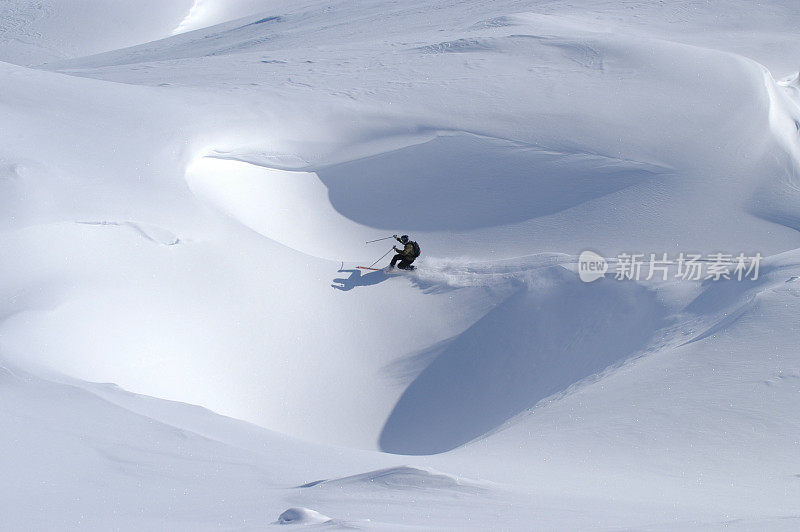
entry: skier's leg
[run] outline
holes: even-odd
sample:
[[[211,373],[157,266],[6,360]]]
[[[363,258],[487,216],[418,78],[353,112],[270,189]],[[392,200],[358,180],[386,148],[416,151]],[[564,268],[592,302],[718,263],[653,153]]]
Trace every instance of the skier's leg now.
[[[412,269],[411,266],[411,262],[414,262],[406,259],[402,259],[398,264],[398,268],[406,270]]]
[[[390,263],[390,267],[393,268],[395,267],[396,263],[402,259],[402,256],[399,254],[395,254]]]

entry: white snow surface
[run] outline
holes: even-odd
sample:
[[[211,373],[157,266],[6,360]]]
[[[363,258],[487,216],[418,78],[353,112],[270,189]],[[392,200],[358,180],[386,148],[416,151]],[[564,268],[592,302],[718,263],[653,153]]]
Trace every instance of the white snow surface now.
[[[260,530],[277,526],[380,529],[497,529],[796,530],[800,525],[800,139],[800,4],[793,0],[557,1],[533,0],[198,0],[192,1],[10,0],[0,3],[0,372],[0,528],[11,530]],[[763,254],[758,280],[578,280],[576,256],[587,248],[611,259],[621,253]],[[363,242],[406,232],[423,247],[417,271],[399,274],[362,270],[390,248],[392,241]]]

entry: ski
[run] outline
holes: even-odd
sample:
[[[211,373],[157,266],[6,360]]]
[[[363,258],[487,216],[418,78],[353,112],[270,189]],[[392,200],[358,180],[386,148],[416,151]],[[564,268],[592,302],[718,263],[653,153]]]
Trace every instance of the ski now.
[[[380,271],[383,269],[381,268],[375,268],[371,267],[357,266],[358,269],[371,270],[376,271]]]

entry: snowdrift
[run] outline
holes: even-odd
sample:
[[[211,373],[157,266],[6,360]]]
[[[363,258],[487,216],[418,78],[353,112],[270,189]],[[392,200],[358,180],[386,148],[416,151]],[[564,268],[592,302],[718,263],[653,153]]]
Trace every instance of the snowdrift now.
[[[537,272],[510,296],[464,332],[414,356],[432,360],[407,388],[389,417],[380,437],[381,449],[402,454],[434,454],[452,449],[496,428],[515,415],[587,378],[634,355],[647,346],[655,332],[665,325],[665,310],[653,294],[640,287],[620,285],[611,281],[590,285],[582,283],[575,274],[560,267]]]
[[[799,11],[789,1],[632,3],[586,0],[567,4],[511,1],[302,2],[81,2],[81,6],[14,0],[0,7],[0,192],[0,424],[2,428],[0,510],[12,528],[167,529],[257,528],[283,522],[339,527],[504,528],[792,528],[798,495],[796,398],[800,388],[796,319],[800,270],[800,100],[797,77]],[[659,280],[580,282],[576,258],[586,248],[610,259],[624,253],[760,253],[765,257],[759,280],[743,282]],[[387,251],[390,245],[362,243],[396,233],[408,233],[423,246],[418,271],[394,275],[356,270]]]

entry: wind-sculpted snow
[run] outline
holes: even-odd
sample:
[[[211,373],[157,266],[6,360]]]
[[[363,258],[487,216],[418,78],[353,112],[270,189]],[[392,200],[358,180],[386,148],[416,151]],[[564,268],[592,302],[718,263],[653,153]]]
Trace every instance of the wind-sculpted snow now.
[[[479,493],[488,489],[488,485],[466,479],[460,479],[437,471],[407,466],[399,466],[350,476],[342,478],[318,480],[298,487],[302,489],[350,491],[356,493],[363,491],[386,490],[445,491],[475,493]]]
[[[792,528],[800,495],[797,467],[800,282],[800,100],[798,78],[800,7],[791,0],[677,0],[669,2],[486,0],[322,1],[207,0],[163,2],[9,0],[0,9],[0,229],[0,514],[7,529],[259,529],[281,521],[329,528],[524,529]],[[619,253],[727,253],[765,256],[757,280],[680,279],[673,266],[667,279],[615,280]],[[416,271],[369,271],[356,267],[388,264],[394,234],[408,234],[423,247]],[[611,270],[591,284],[580,281],[575,262],[584,249],[606,257]]]
[[[777,82],[768,71],[764,70],[763,74],[768,103],[768,117],[769,129],[776,145],[771,151],[773,159],[781,171],[761,181],[749,201],[749,211],[753,214],[770,221],[800,231],[800,211],[796,197],[800,188],[800,125],[800,94],[795,87],[796,77]]]
[[[258,25],[263,15],[183,34],[146,46],[55,66],[79,75],[127,83],[238,94],[236,112],[228,102],[203,101],[234,119],[213,124],[214,133],[201,136],[190,175],[207,156],[245,162],[270,169],[315,173],[321,185],[303,173],[296,180],[329,197],[313,207],[293,197],[286,203],[306,206],[316,220],[356,241],[367,241],[369,230],[413,230],[439,255],[454,255],[467,246],[475,258],[519,256],[532,250],[559,250],[574,254],[591,245],[608,254],[639,248],[760,248],[771,254],[795,245],[796,189],[785,185],[786,161],[775,157],[784,141],[770,125],[771,99],[762,66],[731,53],[622,32],[614,35],[598,32],[572,16],[548,16],[533,12],[512,15],[515,26],[475,27],[485,7],[473,7],[467,24],[442,37],[377,43],[369,56],[346,61],[318,12],[299,18],[289,15]],[[345,241],[332,250],[313,231],[269,230],[278,211],[262,209],[264,223],[246,222],[257,231],[302,252],[331,259],[359,260],[361,256]],[[258,188],[255,168],[240,173],[232,164],[228,169],[208,167],[209,184],[228,174],[248,174],[253,197],[263,204],[270,187]],[[463,39],[486,45],[457,53],[422,53],[418,48]],[[371,12],[362,15],[373,23],[394,27],[390,14]],[[735,237],[718,219],[740,213]],[[265,171],[264,181],[288,181],[292,175]],[[710,189],[728,191],[713,202],[704,201]],[[204,200],[232,193],[222,187]],[[222,209],[236,217],[237,206]],[[300,33],[319,46],[310,48]],[[413,9],[397,17],[412,17]],[[267,104],[279,98],[281,106]]]
[[[559,153],[499,140],[462,134],[435,137],[426,142],[335,165],[307,166],[302,171],[284,170],[303,164],[293,155],[249,154],[233,150],[198,159],[188,169],[187,182],[202,199],[262,234],[300,251],[334,260],[356,258],[365,252],[362,244],[378,231],[400,226],[421,233],[420,240],[428,240],[424,235],[452,231],[488,230],[544,217],[568,210],[627,188],[669,179],[670,171],[661,166],[582,153]],[[336,241],[334,246],[326,234],[330,232],[351,234],[352,242]],[[326,232],[314,231],[315,227],[326,227]],[[301,220],[296,219],[299,212],[305,213]]]
[[[510,277],[497,274],[505,281],[518,281],[516,291],[463,333],[431,347],[435,353],[429,365],[410,383],[389,417],[380,437],[381,449],[390,452],[404,454],[429,454],[448,451],[494,429],[523,410],[534,407],[538,401],[566,390],[583,379],[630,358],[644,349],[657,330],[665,326],[666,310],[653,293],[634,284],[621,284],[609,281],[587,286],[573,273],[558,266]]]
[[[758,279],[743,283],[733,279],[722,279],[718,281],[707,281],[702,284],[700,292],[684,309],[687,314],[695,318],[699,324],[707,326],[707,329],[692,337],[687,343],[695,342],[720,334],[734,326],[737,321],[753,311],[758,299],[764,297],[772,291],[785,289],[785,285],[795,279],[792,274],[800,265],[800,256],[796,249],[767,259],[761,266]]]
[[[447,135],[418,145],[315,170],[328,190],[332,206],[343,215],[366,226],[389,229],[398,226],[417,231],[467,230],[511,224],[554,214],[626,188],[666,177],[670,173],[667,168],[584,153],[559,153],[528,146],[470,135]]]
[[[574,40],[558,38],[546,35],[526,34],[511,34],[498,38],[494,37],[482,38],[463,38],[452,41],[445,41],[416,48],[413,50],[425,54],[492,52],[501,54],[508,53],[527,53],[535,55],[540,68],[546,68],[546,65],[558,65],[568,60],[587,68],[598,70],[603,70],[603,55],[599,48],[603,45],[599,44],[592,45],[592,40]]]

